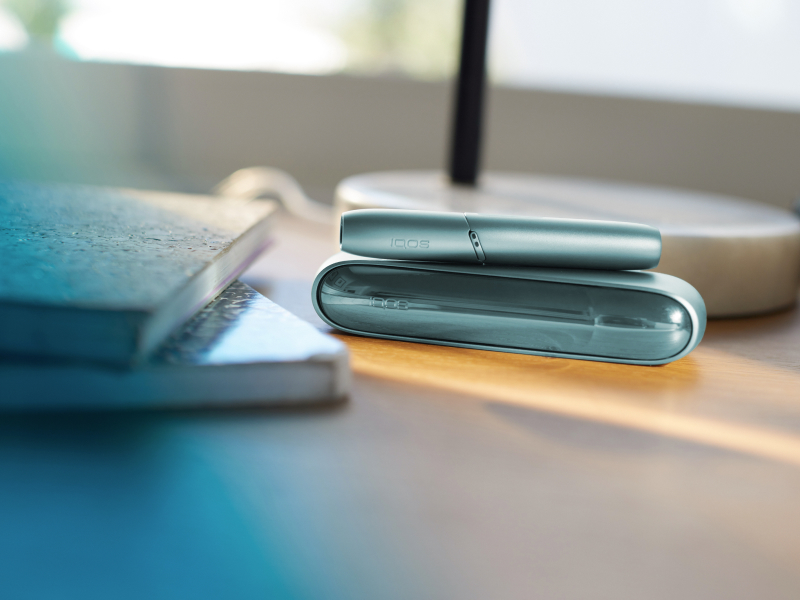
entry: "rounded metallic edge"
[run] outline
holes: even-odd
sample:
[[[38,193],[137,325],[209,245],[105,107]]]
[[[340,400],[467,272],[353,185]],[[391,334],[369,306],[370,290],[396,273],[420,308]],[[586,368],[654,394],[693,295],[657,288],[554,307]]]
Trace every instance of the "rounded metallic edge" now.
[[[340,260],[334,256],[323,264],[317,274],[312,285],[312,304],[319,317],[329,325],[339,330],[359,336],[452,347],[557,358],[564,358],[621,364],[627,364],[643,366],[660,366],[679,360],[694,350],[701,341],[706,329],[705,319],[700,324],[700,317],[692,304],[674,293],[643,286],[625,286],[629,289],[659,294],[670,298],[680,303],[688,313],[692,322],[692,335],[686,345],[679,353],[661,360],[648,361],[566,353],[558,353],[527,350],[509,347],[503,347],[434,340],[402,336],[368,333],[340,326],[331,321],[323,312],[318,301],[318,285],[327,273],[336,267],[348,264],[400,263],[399,268],[418,268],[420,264],[410,262],[405,265],[400,261],[392,261],[381,259],[357,258]],[[702,297],[690,284],[674,277],[658,273],[652,275],[674,279],[693,291],[702,303]],[[549,281],[564,283],[564,279],[557,277]],[[440,263],[436,266],[453,266],[446,263]],[[612,287],[609,285],[596,284],[600,287]],[[509,274],[509,277],[523,279]],[[428,269],[432,270],[433,265],[429,265]]]

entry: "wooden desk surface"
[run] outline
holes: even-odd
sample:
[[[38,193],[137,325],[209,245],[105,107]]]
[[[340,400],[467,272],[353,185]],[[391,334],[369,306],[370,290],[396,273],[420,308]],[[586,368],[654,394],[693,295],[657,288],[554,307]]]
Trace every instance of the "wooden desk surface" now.
[[[0,581],[13,581],[19,597],[42,597],[58,589],[79,597],[374,598],[800,598],[800,312],[795,310],[759,318],[712,322],[700,347],[686,359],[663,367],[626,366],[440,347],[338,335],[352,350],[353,396],[344,405],[301,410],[2,418],[0,430]],[[251,269],[245,280],[297,314],[319,325],[308,296],[313,272],[332,251],[332,234],[283,216],[277,246]],[[19,582],[32,561],[40,575]]]

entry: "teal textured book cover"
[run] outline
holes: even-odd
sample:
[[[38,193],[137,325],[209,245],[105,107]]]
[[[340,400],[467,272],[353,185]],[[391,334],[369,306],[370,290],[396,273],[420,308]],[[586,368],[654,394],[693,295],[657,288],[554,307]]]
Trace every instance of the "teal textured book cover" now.
[[[275,204],[259,201],[247,202],[213,197],[65,185],[0,182],[0,355],[88,359],[126,365],[141,359],[225,288],[268,244],[269,219]]]

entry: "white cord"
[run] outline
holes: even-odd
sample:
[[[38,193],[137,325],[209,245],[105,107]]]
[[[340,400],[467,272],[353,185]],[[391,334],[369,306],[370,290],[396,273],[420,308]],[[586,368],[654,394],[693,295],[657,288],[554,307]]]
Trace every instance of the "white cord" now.
[[[321,223],[330,224],[333,218],[333,208],[307,197],[299,183],[289,174],[281,170],[268,167],[252,167],[238,170],[218,184],[214,190],[215,194],[227,197],[249,200],[267,196],[277,198],[289,212],[295,215],[308,220]]]

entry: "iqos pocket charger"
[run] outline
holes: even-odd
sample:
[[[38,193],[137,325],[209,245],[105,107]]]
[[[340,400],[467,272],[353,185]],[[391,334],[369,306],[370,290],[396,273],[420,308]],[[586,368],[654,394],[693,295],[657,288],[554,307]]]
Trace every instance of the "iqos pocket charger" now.
[[[661,254],[661,235],[657,229],[641,224],[601,221],[539,218],[474,214],[382,209],[362,209],[343,213],[340,228],[341,251],[367,257],[403,260],[454,262],[493,265],[507,265],[614,270],[650,269],[658,265]]]
[[[692,351],[702,339],[706,323],[706,310],[701,296],[691,285],[677,278],[659,273],[473,265],[369,259],[340,253],[328,260],[320,269],[312,287],[312,301],[319,316],[333,327],[355,334],[388,339],[488,350],[630,364],[657,365],[677,360]]]

